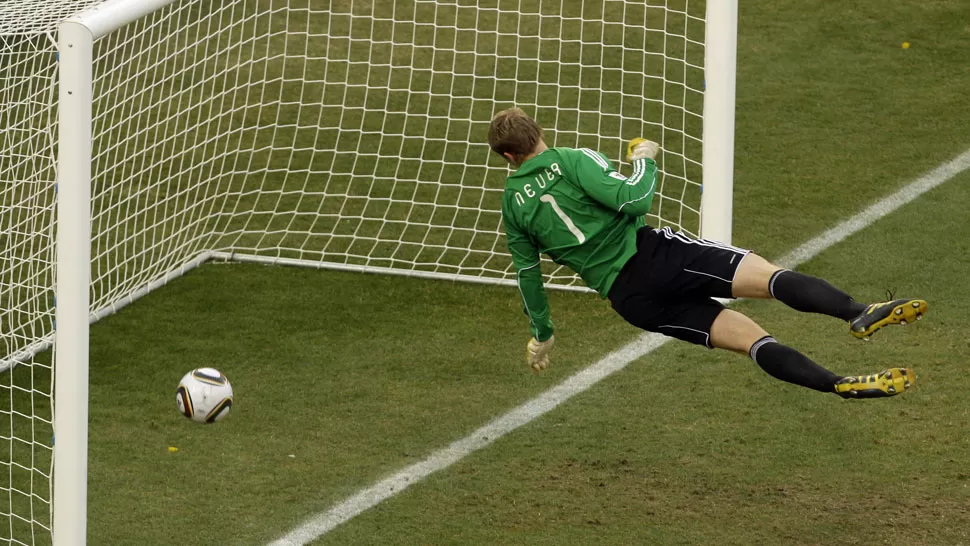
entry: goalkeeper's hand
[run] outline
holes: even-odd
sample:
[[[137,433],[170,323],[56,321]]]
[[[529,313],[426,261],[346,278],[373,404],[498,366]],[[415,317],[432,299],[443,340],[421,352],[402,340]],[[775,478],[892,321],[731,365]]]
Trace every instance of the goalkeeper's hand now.
[[[549,354],[555,343],[555,339],[552,335],[547,341],[539,341],[534,338],[530,339],[527,346],[527,356],[528,362],[535,374],[538,374],[548,366],[549,362]]]
[[[639,137],[630,140],[627,149],[627,161],[631,162],[636,160],[645,158],[654,159],[659,151],[659,144],[655,142]]]

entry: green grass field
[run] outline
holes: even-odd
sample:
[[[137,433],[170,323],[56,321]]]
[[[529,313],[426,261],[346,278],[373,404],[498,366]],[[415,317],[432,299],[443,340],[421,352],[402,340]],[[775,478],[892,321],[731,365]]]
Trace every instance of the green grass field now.
[[[887,288],[929,299],[931,312],[919,325],[879,333],[870,344],[856,341],[837,320],[795,313],[776,302],[747,301],[736,304],[778,338],[837,372],[856,374],[903,363],[920,374],[916,390],[886,401],[845,401],[777,382],[743,357],[671,342],[551,412],[335,529],[312,544],[663,544],[826,544],[957,545],[970,543],[970,412],[962,386],[970,344],[960,330],[970,319],[969,171],[943,185],[798,268],[826,278],[863,300],[881,300]],[[539,378],[529,373],[523,355],[528,332],[515,289],[393,277],[237,264],[209,264],[92,327],[89,545],[267,544],[322,510],[437,450],[553,386],[640,335],[594,295],[551,292],[558,342],[551,368]],[[762,0],[740,6],[735,193],[735,243],[774,259],[970,147],[965,117],[970,6],[954,0],[888,5],[870,0],[830,7]],[[175,409],[175,387],[182,374],[197,366],[217,366],[233,381],[237,400],[230,418],[212,427],[189,423]]]

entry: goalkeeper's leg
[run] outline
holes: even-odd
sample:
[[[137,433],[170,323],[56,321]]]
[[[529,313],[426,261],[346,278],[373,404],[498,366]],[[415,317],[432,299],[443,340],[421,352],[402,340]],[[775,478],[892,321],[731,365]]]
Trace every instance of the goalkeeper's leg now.
[[[849,321],[865,311],[866,305],[855,301],[851,296],[822,279],[778,267],[754,253],[750,253],[739,266],[732,286],[733,297],[764,298],[774,298],[799,311],[823,314]]]
[[[872,398],[892,396],[903,392],[915,382],[915,374],[903,368],[895,368],[868,375],[842,377],[820,366],[796,350],[779,343],[751,319],[736,311],[725,309],[716,318],[711,328],[710,340],[714,347],[749,355],[763,370],[777,379],[822,392],[834,393],[846,398]]]
[[[774,298],[799,311],[823,314],[849,321],[852,335],[865,339],[884,326],[894,324],[906,324],[920,319],[929,307],[923,299],[899,299],[868,305],[856,302],[851,296],[822,279],[778,267],[757,255],[750,252],[739,266],[732,284],[733,297]]]
[[[820,366],[799,352],[776,341],[756,323],[745,315],[726,308],[716,318],[711,328],[711,343],[714,347],[749,355],[763,370],[777,379],[822,392],[835,392],[835,385],[842,377]]]

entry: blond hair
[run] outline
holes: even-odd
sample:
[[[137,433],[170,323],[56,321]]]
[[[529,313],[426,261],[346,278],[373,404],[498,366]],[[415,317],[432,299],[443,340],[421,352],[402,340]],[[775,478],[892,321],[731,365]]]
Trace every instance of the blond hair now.
[[[496,153],[504,157],[507,152],[517,159],[513,163],[520,163],[521,159],[533,153],[543,138],[543,131],[531,117],[519,108],[510,108],[499,112],[492,118],[488,133],[488,142],[491,149]]]

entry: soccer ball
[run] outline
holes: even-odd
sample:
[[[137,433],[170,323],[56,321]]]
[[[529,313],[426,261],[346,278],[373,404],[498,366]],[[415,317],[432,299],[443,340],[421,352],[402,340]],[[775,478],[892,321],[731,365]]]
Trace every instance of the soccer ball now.
[[[186,374],[181,380],[177,389],[177,405],[180,412],[188,418],[194,421],[207,424],[213,423],[222,419],[229,413],[233,402],[233,392],[230,382],[226,376],[214,368],[198,368]]]

